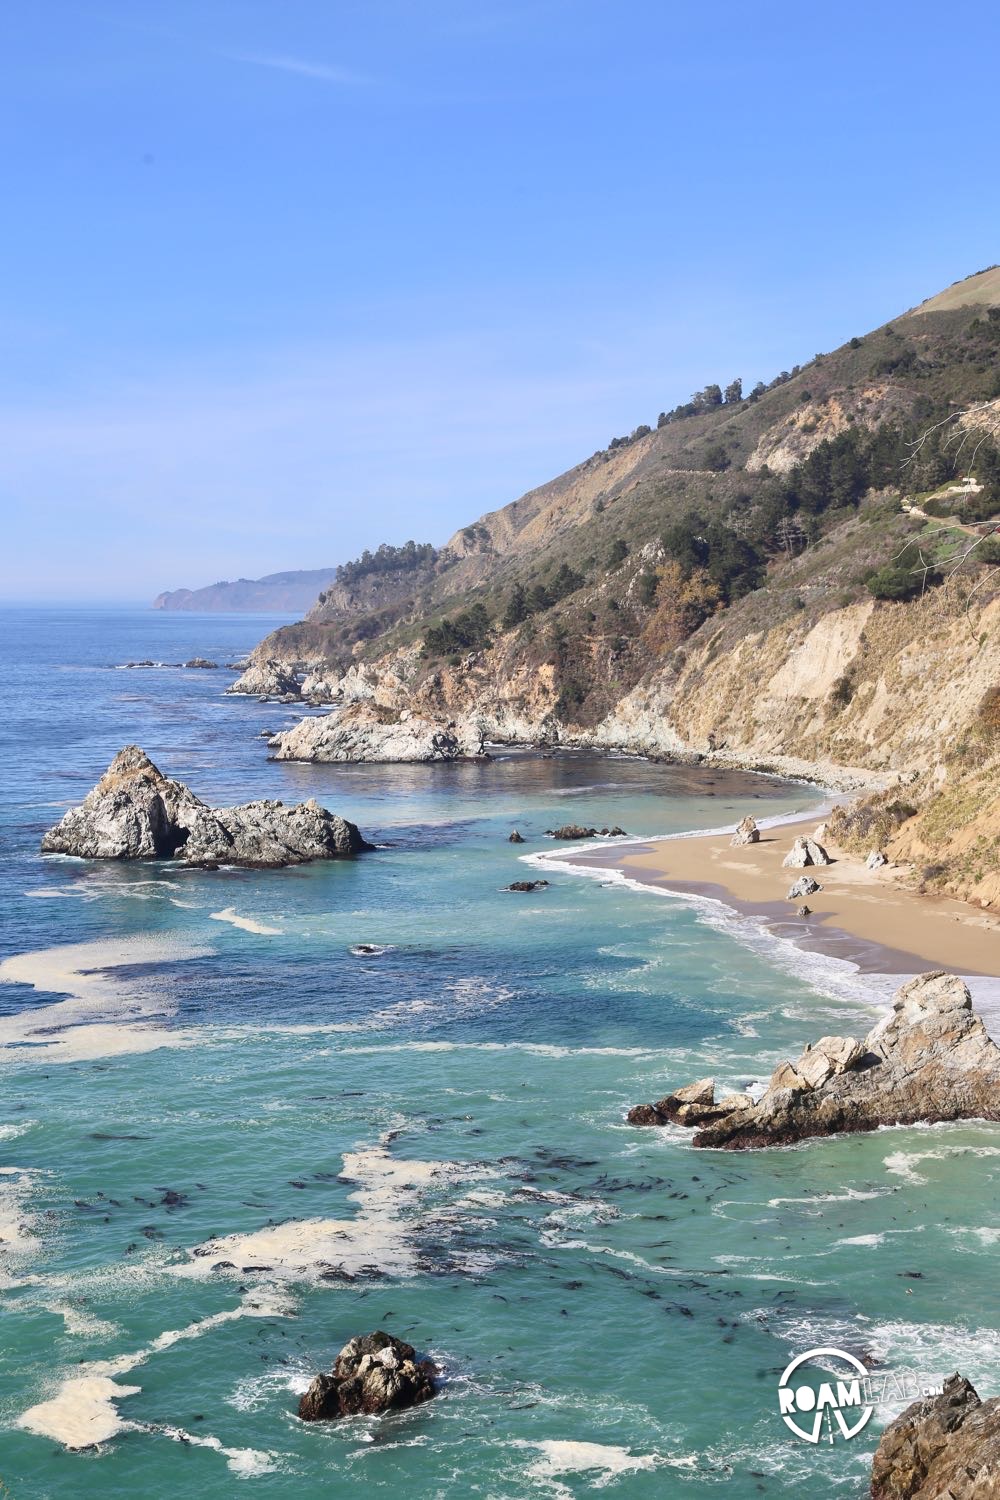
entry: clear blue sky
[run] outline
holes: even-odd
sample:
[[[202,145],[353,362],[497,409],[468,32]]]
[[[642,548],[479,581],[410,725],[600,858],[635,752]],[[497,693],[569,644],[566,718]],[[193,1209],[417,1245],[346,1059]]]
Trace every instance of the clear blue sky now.
[[[881,322],[957,278],[1000,259],[996,91],[1000,20],[994,3],[751,3],[666,4],[666,0],[160,0],[38,0],[6,6],[0,25],[0,138],[3,156],[0,409],[1,597],[144,598],[163,588],[341,560],[381,540],[444,540],[454,528],[543,481],[711,380],[764,378]]]

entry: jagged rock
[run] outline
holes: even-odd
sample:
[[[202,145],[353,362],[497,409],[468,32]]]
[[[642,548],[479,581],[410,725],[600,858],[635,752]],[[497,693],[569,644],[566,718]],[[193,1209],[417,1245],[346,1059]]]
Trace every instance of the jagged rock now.
[[[797,908],[797,915],[801,917],[807,917],[812,914],[812,909],[807,905],[805,904]]]
[[[824,847],[815,840],[804,836],[797,836],[794,841],[791,849],[782,862],[784,867],[793,868],[828,865],[833,862]]]
[[[1000,1396],[983,1402],[970,1382],[957,1373],[945,1380],[942,1392],[915,1402],[885,1428],[872,1461],[871,1500],[996,1500],[1000,1495]]]
[[[514,844],[521,844],[525,842],[524,838],[517,829],[514,829],[508,837],[508,842]]]
[[[867,868],[873,870],[881,868],[888,864],[887,856],[880,850],[873,850],[868,855],[865,862]]]
[[[190,669],[217,670],[220,665],[216,662],[199,657],[195,657],[187,661],[183,664],[185,668]]]
[[[738,1149],[790,1144],[809,1137],[869,1130],[896,1124],[932,1123],[969,1118],[1000,1120],[1000,1051],[973,1010],[969,990],[960,978],[937,970],[911,979],[897,991],[891,1012],[862,1039],[826,1037],[806,1049],[797,1061],[779,1065],[756,1105],[741,1096],[732,1101],[704,1100],[703,1084],[698,1083],[698,1104],[683,1100],[680,1090],[655,1103],[654,1109],[668,1122],[697,1126],[694,1145]]]
[[[225,690],[229,694],[275,698],[290,697],[291,701],[298,701],[300,692],[297,677],[288,665],[272,658],[259,662],[251,662],[238,679]]]
[[[824,821],[817,825],[812,836],[815,841],[822,845],[827,837],[829,829],[828,823]]]
[[[325,810],[313,800],[287,808],[279,801],[257,801],[230,808],[209,808],[181,782],[165,777],[138,746],[125,746],[81,805],[71,810],[42,838],[42,852],[67,854],[85,858],[124,859],[174,858],[190,865],[281,866],[355,854],[371,848],[355,825]]]
[[[571,824],[555,829],[546,830],[546,835],[556,839],[569,841],[595,837],[627,837],[626,831],[619,826],[599,828]]]
[[[810,876],[802,876],[792,884],[786,896],[786,900],[793,900],[815,894],[823,889],[822,885]]]
[[[512,882],[505,890],[509,892],[514,892],[525,893],[548,887],[550,883],[544,879],[536,880],[523,880]]]
[[[735,847],[759,843],[760,833],[755,819],[748,815],[742,819],[736,828],[731,840],[731,845]]]
[[[410,710],[394,711],[360,700],[335,713],[304,719],[290,730],[276,735],[270,742],[273,759],[324,762],[404,763],[484,758],[483,734],[476,720],[468,718],[457,721],[435,720]]]
[[[327,1420],[359,1414],[372,1415],[411,1407],[431,1399],[436,1393],[435,1378],[439,1372],[429,1359],[418,1361],[413,1347],[381,1330],[370,1334],[353,1338],[340,1351],[331,1375],[318,1374],[300,1400],[298,1415],[302,1421]]]

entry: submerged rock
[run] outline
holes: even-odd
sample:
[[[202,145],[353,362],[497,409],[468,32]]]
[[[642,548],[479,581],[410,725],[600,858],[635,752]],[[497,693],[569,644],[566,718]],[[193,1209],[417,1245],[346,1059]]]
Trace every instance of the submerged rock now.
[[[521,844],[525,842],[524,838],[517,829],[514,829],[508,837],[508,842],[514,844]]]
[[[313,800],[288,808],[279,801],[257,801],[230,808],[211,809],[181,782],[165,777],[138,746],[125,746],[89,795],[42,838],[42,852],[114,860],[172,858],[191,865],[214,866],[222,864],[260,867],[281,866],[355,854],[372,848],[355,825],[327,811]]]
[[[546,830],[546,835],[559,840],[571,841],[585,838],[602,837],[627,837],[626,831],[619,826],[597,828],[571,824],[559,828]]]
[[[548,888],[549,882],[545,879],[538,879],[536,880],[523,880],[512,882],[508,887],[504,888],[507,892],[532,892],[539,889]]]
[[[382,1331],[350,1339],[338,1355],[332,1374],[319,1374],[300,1400],[298,1415],[302,1421],[328,1420],[359,1414],[375,1414],[408,1408],[429,1400],[436,1394],[435,1378],[439,1372],[431,1360],[417,1360],[414,1347]]]
[[[942,1393],[916,1401],[885,1428],[873,1459],[871,1500],[993,1500],[1000,1495],[1000,1396],[983,1402],[969,1381],[956,1373],[945,1381]]]
[[[911,979],[897,991],[891,1012],[862,1039],[826,1037],[807,1047],[796,1062],[783,1062],[775,1069],[764,1095],[755,1103],[747,1096],[732,1096],[717,1103],[705,1080],[670,1094],[652,1106],[640,1106],[628,1115],[632,1124],[679,1123],[697,1128],[694,1146],[743,1149],[790,1144],[809,1137],[870,1130],[889,1125],[929,1123],[971,1118],[1000,1120],[1000,1051],[973,1010],[969,990],[960,978],[937,970]],[[638,1117],[650,1107],[659,1118]]]
[[[430,762],[485,758],[483,732],[472,717],[456,721],[435,720],[409,710],[395,711],[360,701],[332,714],[306,718],[288,731],[275,735],[270,742],[273,759],[320,762],[392,763]]]
[[[731,840],[731,845],[735,847],[759,843],[760,834],[755,818],[748,815],[737,825]]]
[[[819,866],[831,864],[832,860],[823,846],[814,839],[799,835],[794,841],[791,849],[782,862],[784,867],[793,868],[802,868],[810,866]]]
[[[268,659],[262,662],[251,662],[239,678],[226,689],[227,694],[281,698],[289,697],[293,701],[297,701],[300,693],[298,680],[293,670],[286,664],[274,659]]]

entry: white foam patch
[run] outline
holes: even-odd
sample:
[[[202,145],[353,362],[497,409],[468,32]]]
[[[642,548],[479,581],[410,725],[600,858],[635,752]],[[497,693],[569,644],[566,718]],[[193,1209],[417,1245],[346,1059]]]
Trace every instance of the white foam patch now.
[[[163,976],[123,976],[115,971],[127,966],[175,963],[205,956],[214,950],[175,938],[140,936],[53,947],[9,957],[0,963],[0,983],[27,985],[39,992],[64,994],[69,998],[0,1019],[0,1059],[6,1062],[63,1063],[192,1044],[191,1033],[168,1030],[158,1023],[176,1010]]]
[[[419,1268],[415,1228],[426,1211],[425,1194],[435,1186],[481,1177],[500,1169],[474,1164],[394,1158],[390,1153],[386,1137],[377,1145],[344,1154],[342,1178],[358,1185],[348,1198],[359,1206],[352,1219],[304,1219],[221,1236],[192,1249],[189,1261],[170,1269],[178,1276],[205,1276],[219,1266],[233,1266],[236,1276],[255,1266],[282,1277],[312,1279],[330,1269],[351,1277],[378,1272],[404,1278],[414,1276]]]
[[[259,1289],[245,1295],[239,1306],[210,1316],[178,1330],[167,1330],[142,1349],[105,1360],[87,1361],[62,1380],[52,1397],[27,1409],[17,1420],[18,1427],[53,1440],[73,1450],[107,1442],[121,1431],[133,1429],[138,1425],[125,1420],[117,1410],[118,1401],[141,1390],[140,1386],[119,1384],[118,1377],[131,1373],[155,1354],[167,1350],[179,1342],[200,1337],[220,1326],[244,1317],[288,1317],[293,1309],[286,1296],[271,1289]],[[208,1446],[216,1446],[214,1439]]]
[[[269,926],[254,919],[238,914],[233,906],[210,914],[211,919],[227,923],[239,929],[258,935],[274,936],[282,935],[282,929]]]
[[[957,1145],[914,1151],[899,1151],[891,1153],[884,1158],[884,1165],[889,1172],[901,1178],[910,1185],[923,1186],[929,1181],[928,1177],[917,1170],[921,1162],[945,1160],[954,1155],[971,1155],[979,1157],[1000,1157],[1000,1147],[986,1146]]]
[[[38,1232],[40,1219],[28,1208],[28,1199],[35,1189],[36,1179],[41,1174],[31,1169],[10,1166],[0,1169],[0,1288],[15,1286],[26,1265],[38,1256],[42,1247]]]
[[[527,1473],[532,1479],[545,1483],[553,1494],[572,1498],[573,1490],[559,1482],[560,1476],[571,1474],[593,1474],[592,1488],[603,1488],[625,1475],[651,1471],[664,1461],[657,1454],[639,1455],[624,1447],[572,1440],[545,1440],[532,1443],[519,1442],[516,1446],[536,1449],[540,1456],[528,1466]]]

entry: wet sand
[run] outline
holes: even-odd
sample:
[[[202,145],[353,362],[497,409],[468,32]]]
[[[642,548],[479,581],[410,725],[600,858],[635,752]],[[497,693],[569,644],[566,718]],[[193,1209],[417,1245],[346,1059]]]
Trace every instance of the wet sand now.
[[[966,902],[920,894],[903,885],[900,872],[888,866],[872,872],[860,859],[823,840],[834,864],[805,870],[781,867],[796,834],[813,833],[819,819],[814,815],[772,828],[762,828],[759,844],[731,847],[731,833],[686,836],[561,856],[575,865],[613,870],[649,886],[716,899],[810,949],[855,962],[863,972],[912,973],[940,967],[966,975],[1000,976],[1000,920]],[[786,900],[789,886],[802,874],[812,875],[824,888],[804,900]],[[798,917],[797,908],[806,903],[812,915]]]

